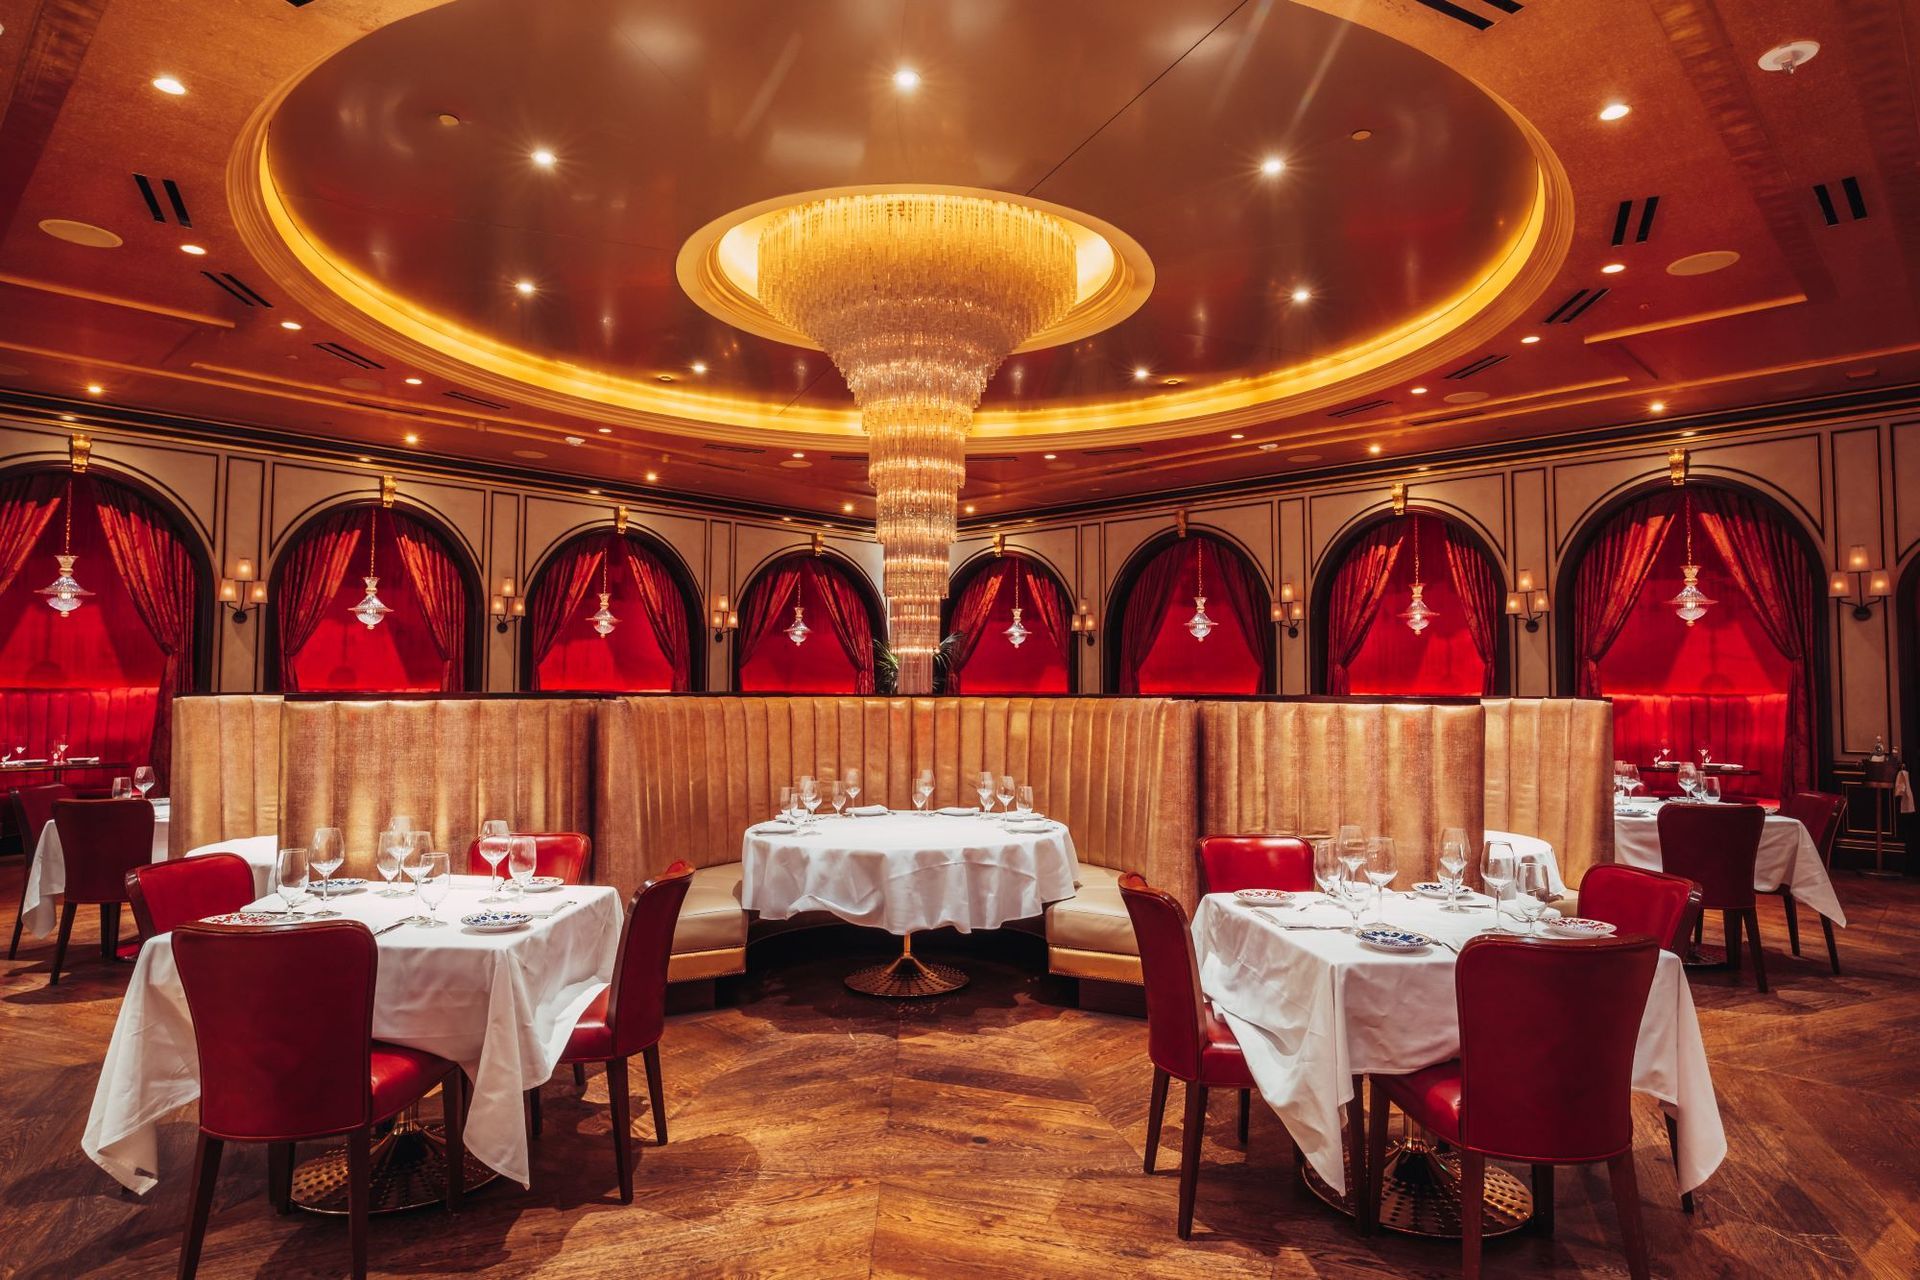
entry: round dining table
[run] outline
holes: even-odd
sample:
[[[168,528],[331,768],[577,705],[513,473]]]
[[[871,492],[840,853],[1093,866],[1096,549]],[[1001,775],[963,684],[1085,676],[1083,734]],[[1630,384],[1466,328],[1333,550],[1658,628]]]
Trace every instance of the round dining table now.
[[[879,928],[903,937],[902,954],[887,964],[868,967],[847,975],[847,986],[865,994],[901,998],[942,994],[964,986],[968,976],[955,966],[927,962],[912,954],[912,934],[949,926],[964,933],[1041,915],[1047,904],[1074,896],[1078,860],[1066,825],[1037,815],[983,816],[977,810],[951,809],[931,812],[888,812],[865,816],[831,816],[795,824],[783,821],[756,824],[743,837],[742,905],[765,919],[782,920],[809,911],[826,911],[850,923]]]
[[[1796,819],[1770,812],[1764,822],[1754,870],[1754,890],[1767,894],[1787,888],[1795,898],[1837,925],[1844,927],[1847,923],[1829,873],[1807,828]],[[1663,869],[1657,813],[1665,803],[1697,803],[1637,797],[1616,802],[1614,842],[1616,862],[1655,871]]]

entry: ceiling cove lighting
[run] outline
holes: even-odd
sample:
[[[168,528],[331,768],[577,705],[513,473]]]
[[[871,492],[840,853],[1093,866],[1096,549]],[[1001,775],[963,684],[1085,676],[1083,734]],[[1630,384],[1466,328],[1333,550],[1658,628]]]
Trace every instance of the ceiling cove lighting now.
[[[187,90],[183,82],[171,75],[162,75],[153,79],[151,83],[153,88],[171,96],[182,96],[186,94]]]

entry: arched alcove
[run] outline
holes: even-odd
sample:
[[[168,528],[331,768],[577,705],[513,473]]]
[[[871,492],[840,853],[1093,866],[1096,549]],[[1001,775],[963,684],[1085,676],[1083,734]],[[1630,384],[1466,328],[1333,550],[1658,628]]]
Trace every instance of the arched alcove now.
[[[976,557],[956,571],[943,613],[943,635],[950,638],[943,692],[972,695],[1068,694],[1077,690],[1076,635],[1070,630],[1074,609],[1070,589],[1044,561],[1016,550]],[[1016,646],[1007,635],[1018,606],[1026,635]]]
[[[872,693],[877,687],[875,640],[885,634],[881,604],[862,573],[836,556],[802,551],[782,556],[759,567],[740,594],[740,626],[734,637],[735,688],[743,692],[790,693]],[[788,636],[798,610],[807,630],[802,643],[794,644]]]
[[[556,546],[531,577],[526,595],[528,613],[521,625],[520,652],[523,688],[540,691],[681,692],[702,688],[705,653],[697,587],[679,557],[660,540],[634,529],[622,534],[609,527],[583,531]],[[618,619],[609,633],[600,636],[593,622],[602,589],[609,594],[609,610]]]
[[[1116,581],[1107,616],[1107,685],[1119,693],[1161,696],[1212,695],[1257,695],[1273,690],[1274,642],[1268,589],[1254,559],[1226,537],[1195,529],[1182,536],[1170,531],[1135,551]],[[1200,640],[1189,629],[1197,596],[1204,596],[1213,628]]]

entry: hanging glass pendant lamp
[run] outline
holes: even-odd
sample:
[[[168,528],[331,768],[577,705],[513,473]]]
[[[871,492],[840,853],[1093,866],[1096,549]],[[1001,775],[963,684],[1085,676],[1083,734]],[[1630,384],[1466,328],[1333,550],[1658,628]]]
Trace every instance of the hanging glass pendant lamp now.
[[[55,557],[58,569],[56,579],[46,587],[39,589],[38,594],[47,597],[46,603],[63,619],[82,606],[83,598],[94,594],[82,587],[72,575],[77,558],[71,551],[72,481],[69,477],[66,496],[63,503],[64,512],[63,551]]]
[[[618,620],[610,609],[610,592],[608,570],[608,564],[611,554],[611,550],[603,557],[601,590],[598,594],[599,600],[599,610],[588,618],[594,625],[595,632],[603,638],[611,634]]]
[[[1197,641],[1203,641],[1217,624],[1206,614],[1206,597],[1204,593],[1204,542],[1196,542],[1196,594],[1194,598],[1196,611],[1186,624],[1186,628]]]
[[[1016,565],[1013,572],[1014,592],[1011,625],[1002,632],[1016,649],[1025,642],[1031,631],[1022,624],[1022,609],[1019,602],[1020,572]]]
[[[378,581],[376,562],[376,549],[378,509],[374,508],[370,516],[368,573],[364,576],[365,596],[352,608],[351,613],[370,631],[377,627],[392,610],[380,600],[377,593]]]
[[[1414,575],[1409,606],[1398,615],[1417,636],[1426,629],[1437,614],[1423,599],[1424,584],[1422,578],[1420,555],[1420,529],[1417,514],[1413,519]]]
[[[804,622],[804,609],[799,603],[801,596],[800,582],[796,580],[793,622],[784,630],[784,634],[796,647],[804,644],[811,630]]]
[[[1678,617],[1690,628],[1707,613],[1708,608],[1716,602],[1705,595],[1699,588],[1698,579],[1702,567],[1693,561],[1690,494],[1683,497],[1683,520],[1685,536],[1685,562],[1682,566],[1683,586],[1679,593],[1668,602],[1675,610]]]

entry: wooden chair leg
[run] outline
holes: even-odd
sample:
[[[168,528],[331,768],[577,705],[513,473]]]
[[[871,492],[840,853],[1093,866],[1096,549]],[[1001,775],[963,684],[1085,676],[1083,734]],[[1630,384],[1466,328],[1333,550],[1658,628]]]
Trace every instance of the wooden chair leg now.
[[[1832,921],[1823,915],[1819,917],[1823,932],[1832,973],[1838,976],[1841,972],[1840,963],[1838,958],[1836,937]]]
[[[295,1152],[295,1143],[268,1143],[268,1194],[269,1202],[277,1212],[284,1215],[291,1212],[291,1185]]]
[[[667,1122],[664,1105],[661,1066],[658,1043],[643,1049],[643,1061],[647,1078],[656,1145],[665,1145],[667,1141]]]
[[[1693,943],[1697,951],[1704,941],[1704,923],[1705,911],[1696,909],[1693,916]]]
[[[606,1066],[613,1134],[621,1202],[629,1205],[633,1198],[631,1156],[630,1104],[628,1080],[628,1060],[624,1058],[609,1059]]]
[[[583,1093],[586,1087],[586,1070],[584,1062],[575,1062],[573,1066],[573,1078],[576,1085]]]
[[[1531,1180],[1534,1205],[1532,1223],[1539,1233],[1549,1237],[1553,1235],[1555,1227],[1555,1166],[1548,1164],[1533,1164],[1531,1168]]]
[[[367,1274],[368,1224],[370,1205],[370,1127],[363,1127],[347,1134],[349,1225],[351,1260],[351,1274],[354,1280],[364,1280]]]
[[[1749,908],[1742,913],[1758,988],[1761,993],[1767,993],[1769,988],[1764,965],[1764,958],[1758,923],[1757,910]]]
[[[465,1156],[464,1133],[466,1108],[464,1102],[466,1084],[463,1072],[457,1065],[442,1082],[442,1113],[447,1175],[446,1206],[451,1214],[459,1211],[464,1190],[464,1164]]]
[[[23,931],[25,908],[25,882],[23,877],[23,886],[19,905],[16,910],[16,915],[11,938],[6,958],[10,961],[16,958]],[[31,873],[31,860],[34,850],[28,849],[28,872]]]
[[[1677,1178],[1678,1178],[1680,1161],[1679,1157],[1677,1123],[1672,1115],[1666,1114],[1664,1118],[1669,1140],[1670,1150]],[[1681,1197],[1681,1204],[1684,1214],[1694,1214],[1694,1199],[1691,1192],[1682,1192]]]
[[[113,904],[101,903],[99,907],[100,926],[99,933],[100,952],[103,959],[112,961],[117,947],[117,907]]]
[[[1743,967],[1739,951],[1741,941],[1740,934],[1741,915],[1736,910],[1722,911],[1723,921],[1723,938],[1726,963],[1730,970],[1737,972]]]
[[[528,1133],[535,1139],[543,1134],[543,1110],[540,1087],[536,1086],[525,1091],[525,1105]]]
[[[1346,1137],[1347,1141],[1348,1202],[1352,1208],[1356,1227],[1363,1236],[1372,1234],[1375,1220],[1368,1198],[1359,1191],[1368,1185],[1368,1166],[1366,1149],[1366,1077],[1356,1075],[1353,1079],[1353,1097],[1347,1105]]]
[[[1620,1225],[1623,1246],[1632,1280],[1647,1280],[1650,1274],[1647,1245],[1642,1219],[1632,1154],[1630,1150],[1608,1161],[1610,1179]]]
[[[1168,1073],[1156,1066],[1153,1072],[1143,1170],[1149,1176],[1154,1173],[1169,1083]]]
[[[54,985],[58,983],[65,959],[78,904],[70,901],[63,903],[49,985]]]
[[[1191,1081],[1186,1083],[1186,1099],[1182,1143],[1177,1233],[1181,1239],[1190,1239],[1207,1102],[1207,1087]]]
[[[1462,1149],[1461,1154],[1460,1216],[1462,1229],[1462,1280],[1477,1280],[1481,1273],[1485,1169],[1486,1157],[1479,1153]]]
[[[1238,1090],[1237,1134],[1239,1143],[1244,1147],[1249,1144],[1250,1124],[1250,1105],[1251,1089]]]
[[[210,1137],[203,1132],[198,1135],[195,1163],[194,1188],[178,1274],[181,1280],[191,1280],[196,1274],[214,1193],[224,1140]]]
[[[1355,1205],[1355,1224],[1363,1223],[1370,1225],[1377,1222],[1384,1188],[1384,1173],[1391,1105],[1381,1082],[1376,1079],[1371,1082],[1371,1095],[1367,1127],[1367,1155],[1364,1164],[1364,1182],[1360,1168],[1350,1170],[1349,1201]]]
[[[1781,894],[1789,940],[1791,954],[1797,957],[1801,954],[1797,907],[1796,901],[1790,892],[1782,890]]]

